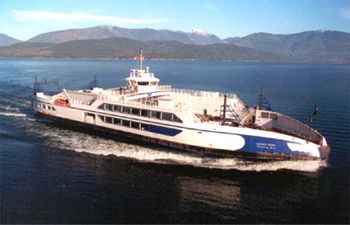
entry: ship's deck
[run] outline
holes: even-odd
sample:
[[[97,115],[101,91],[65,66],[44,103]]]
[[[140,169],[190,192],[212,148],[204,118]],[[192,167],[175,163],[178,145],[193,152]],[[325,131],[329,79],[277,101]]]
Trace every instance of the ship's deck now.
[[[69,99],[74,103],[78,103],[88,105],[90,105],[97,99],[98,95],[94,93],[87,92],[75,91],[67,91],[67,94],[63,93],[66,95],[68,94],[68,99]]]

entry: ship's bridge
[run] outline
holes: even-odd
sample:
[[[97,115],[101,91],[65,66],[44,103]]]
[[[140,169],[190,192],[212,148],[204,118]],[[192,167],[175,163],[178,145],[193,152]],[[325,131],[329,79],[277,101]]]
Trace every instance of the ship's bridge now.
[[[128,78],[126,78],[127,85],[129,89],[133,90],[138,93],[144,93],[151,92],[157,90],[157,88],[159,84],[159,79],[155,77],[154,78],[154,73],[149,72],[149,67],[146,67],[146,69],[132,69]]]

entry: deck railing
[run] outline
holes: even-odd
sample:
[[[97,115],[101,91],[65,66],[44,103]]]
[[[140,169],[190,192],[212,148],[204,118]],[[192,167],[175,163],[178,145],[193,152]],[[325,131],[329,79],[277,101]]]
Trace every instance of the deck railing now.
[[[277,115],[276,119],[272,120],[272,129],[274,129],[290,134],[306,139],[315,143],[319,143],[322,139],[323,138],[321,134],[316,130],[315,130],[309,126],[293,118],[283,114],[274,112],[272,113]],[[267,113],[270,111],[266,111]]]

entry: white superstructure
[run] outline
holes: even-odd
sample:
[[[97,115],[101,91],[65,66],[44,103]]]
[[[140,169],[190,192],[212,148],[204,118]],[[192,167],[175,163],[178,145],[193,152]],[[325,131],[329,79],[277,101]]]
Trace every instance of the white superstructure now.
[[[159,84],[159,79],[155,77],[148,67],[144,68],[142,50],[139,57],[139,68],[131,70],[130,75],[126,79],[127,86],[108,89],[96,88],[85,90],[65,90],[53,96],[46,95],[42,92],[35,92],[33,103],[33,108],[35,112],[55,120],[62,120],[123,136],[167,146],[178,149],[222,156],[235,156],[289,159],[324,159],[328,157],[329,149],[323,136],[308,126],[294,119],[280,113],[265,110],[258,107],[249,108],[234,94],[226,94],[215,92],[179,89]]]

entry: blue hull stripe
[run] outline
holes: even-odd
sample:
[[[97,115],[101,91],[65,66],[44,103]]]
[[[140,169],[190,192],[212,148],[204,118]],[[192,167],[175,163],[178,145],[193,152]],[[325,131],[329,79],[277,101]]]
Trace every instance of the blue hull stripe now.
[[[153,125],[149,125],[149,131],[151,132],[160,134],[170,136],[175,136],[180,133],[182,132],[182,130],[170,128],[159,126]]]

